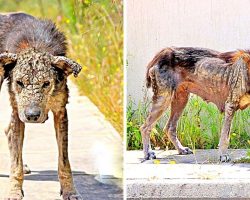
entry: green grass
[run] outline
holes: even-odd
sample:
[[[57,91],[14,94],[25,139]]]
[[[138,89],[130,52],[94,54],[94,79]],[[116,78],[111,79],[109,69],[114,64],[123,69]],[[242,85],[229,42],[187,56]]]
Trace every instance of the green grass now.
[[[235,163],[250,163],[250,149],[248,149],[247,154],[246,156],[232,162]]]
[[[242,158],[233,162],[234,163],[250,163],[250,157],[245,157],[247,158]]]
[[[80,90],[81,94],[88,96],[97,106],[100,110],[113,125],[122,135],[123,121],[123,26],[123,18],[122,14],[123,6],[121,0],[112,1],[108,0],[21,0],[12,0],[8,1],[0,0],[0,12],[11,12],[22,11],[38,17],[47,18],[52,19],[67,36],[69,51],[68,56],[77,61],[83,66],[83,70],[75,81]]]
[[[190,100],[184,111],[182,116],[179,121],[177,129],[178,136],[183,145],[187,146],[193,149],[210,149],[218,147],[220,131],[222,126],[223,116],[213,104],[208,104],[203,101],[198,96],[193,96]],[[141,136],[139,128],[144,122],[150,108],[150,104],[147,99],[135,105],[131,99],[128,101],[127,112],[127,149],[131,150],[142,149]],[[250,119],[249,120],[250,110],[246,109],[247,110],[237,112],[234,118],[230,139],[230,148],[236,149],[237,148],[250,148],[250,125],[249,127]],[[169,114],[169,110],[166,113],[156,125],[151,134],[151,143],[153,147],[159,147],[162,149],[174,149],[172,144],[165,135],[162,130],[167,121]]]

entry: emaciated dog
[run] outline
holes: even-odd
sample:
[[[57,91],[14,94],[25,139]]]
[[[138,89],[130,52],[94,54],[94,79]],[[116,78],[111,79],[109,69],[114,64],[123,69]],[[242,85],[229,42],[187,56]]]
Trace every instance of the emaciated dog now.
[[[67,77],[73,73],[76,77],[81,69],[80,65],[66,57],[65,57],[67,48],[65,36],[57,30],[56,26],[50,21],[37,19],[29,15],[22,13],[15,13],[7,15],[0,15],[0,86],[5,78],[8,80],[8,86],[12,111],[11,121],[6,131],[10,153],[11,161],[10,184],[10,191],[7,199],[12,200],[20,200],[24,197],[22,188],[23,182],[23,171],[22,150],[23,144],[25,123],[43,123],[47,120],[50,109],[54,116],[54,124],[55,128],[59,154],[58,163],[58,172],[61,189],[61,193],[63,200],[77,200],[81,199],[74,187],[68,155],[68,122],[66,106],[68,99]]]
[[[219,143],[219,149],[220,161],[225,162],[231,161],[227,151],[230,137],[230,128],[235,111],[239,109],[242,110],[250,105],[250,52],[241,50],[233,52],[222,53],[208,49],[202,48],[194,48],[184,47],[182,48],[173,47],[166,48],[156,54],[152,61],[148,64],[146,76],[146,81],[147,87],[152,87],[153,95],[152,108],[145,122],[140,128],[142,136],[144,155],[145,159],[152,159],[157,158],[150,148],[150,133],[156,122],[166,110],[170,106],[171,111],[169,120],[164,129],[165,132],[180,154],[191,154],[192,150],[182,145],[178,139],[176,132],[177,123],[188,101],[190,93],[196,94],[208,102],[214,103],[222,113],[224,111],[224,120]]]

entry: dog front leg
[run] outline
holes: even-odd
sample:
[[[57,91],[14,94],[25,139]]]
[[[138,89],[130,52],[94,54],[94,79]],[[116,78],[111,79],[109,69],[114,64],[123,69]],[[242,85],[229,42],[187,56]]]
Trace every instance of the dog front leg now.
[[[225,113],[224,120],[222,128],[221,133],[219,144],[219,148],[220,160],[222,162],[229,162],[230,160],[230,158],[228,152],[227,152],[229,144],[230,137],[230,133],[231,125],[235,111],[235,105],[232,103],[226,103],[225,108]]]
[[[74,186],[73,181],[71,169],[68,157],[68,123],[67,112],[66,108],[62,108],[59,112],[54,112],[54,121],[56,133],[57,142],[58,146],[59,157],[58,158],[58,174],[61,187],[61,194],[63,198],[63,200],[80,200],[81,198],[77,193]]]
[[[9,194],[7,199],[12,200],[21,200],[23,197],[22,184],[23,186],[23,170],[22,151],[24,135],[24,123],[20,121],[17,112],[14,111],[12,114],[10,123],[8,129],[6,129],[6,135],[8,139],[8,143],[10,154],[11,163],[10,178],[10,183]]]

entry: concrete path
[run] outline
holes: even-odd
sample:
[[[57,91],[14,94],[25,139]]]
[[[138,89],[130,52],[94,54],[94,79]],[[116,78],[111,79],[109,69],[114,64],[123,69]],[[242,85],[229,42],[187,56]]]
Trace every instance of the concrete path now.
[[[77,189],[84,199],[93,200],[111,200],[122,199],[122,139],[114,129],[105,119],[99,111],[87,97],[78,95],[77,89],[70,81],[69,85],[70,89],[70,98],[68,106],[69,124],[69,152],[72,170],[74,175],[74,179]],[[33,173],[25,176],[24,186],[25,200],[56,200],[60,199],[59,192],[60,188],[57,176],[57,148],[52,116],[50,113],[49,120],[44,124],[28,124],[26,128],[24,146],[24,163],[28,164]],[[7,146],[7,140],[4,133],[4,129],[8,124],[10,117],[10,109],[6,85],[4,85],[0,94],[0,199],[5,195],[8,188],[9,162],[9,154]]]
[[[146,198],[151,199],[165,198],[167,199],[182,198],[187,197],[191,199],[199,199],[212,198],[216,199],[223,198],[229,199],[232,198],[239,199],[241,198],[250,199],[250,164],[220,163],[217,162],[218,154],[217,156],[218,150],[196,150],[194,155],[177,155],[177,151],[170,150],[172,151],[155,151],[157,156],[157,160],[142,161],[143,154],[142,151],[127,151],[126,156],[125,175],[126,173],[127,195],[128,199]],[[235,161],[246,156],[246,150],[232,150],[230,152],[232,160]]]

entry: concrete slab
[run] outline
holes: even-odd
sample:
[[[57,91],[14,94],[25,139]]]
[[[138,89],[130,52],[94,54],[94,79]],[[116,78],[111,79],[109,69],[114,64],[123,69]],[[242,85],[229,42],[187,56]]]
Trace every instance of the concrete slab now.
[[[192,199],[201,198],[237,198],[235,199],[243,198],[250,199],[250,164],[242,163],[234,164],[233,162],[229,163],[218,163],[218,150],[196,150],[194,155],[177,155],[177,151],[171,150],[169,151],[155,151],[157,158],[156,160],[143,161],[143,155],[142,151],[126,151],[126,160],[125,170],[127,195],[128,199],[146,198],[153,199],[157,198],[162,199],[183,198],[187,197]],[[232,161],[234,161],[246,156],[247,152],[246,150],[230,150]]]
[[[87,97],[78,95],[77,88],[69,81],[70,93],[70,102],[67,107],[69,119],[69,154],[75,182],[77,189],[84,199],[96,200],[111,199],[122,199],[122,159],[122,138],[108,122],[96,107]],[[25,163],[29,166],[32,171],[30,175],[25,176],[24,186],[25,200],[51,200],[60,199],[59,192],[60,187],[57,176],[57,147],[53,123],[52,116],[50,113],[49,120],[44,124],[28,124],[26,127],[23,158]],[[4,133],[4,129],[8,124],[10,117],[10,108],[6,86],[5,84],[0,93],[0,188],[0,199],[6,194],[8,187],[9,163],[9,154],[7,146],[7,140]]]

